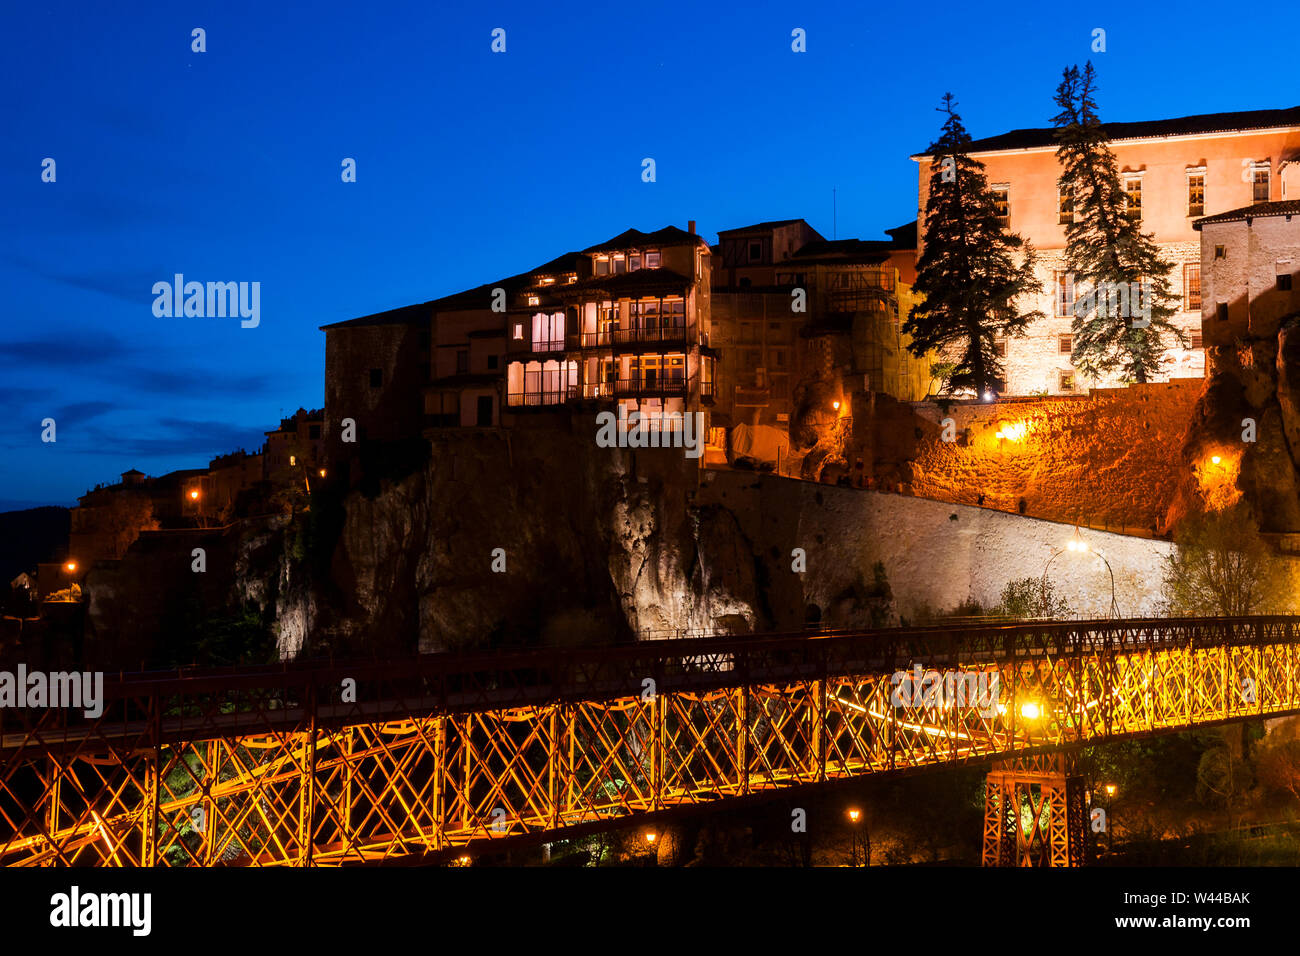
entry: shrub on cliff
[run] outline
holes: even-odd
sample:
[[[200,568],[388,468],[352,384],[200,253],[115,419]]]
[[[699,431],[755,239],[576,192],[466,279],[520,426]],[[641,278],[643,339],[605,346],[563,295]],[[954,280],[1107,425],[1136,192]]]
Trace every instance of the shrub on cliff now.
[[[1287,577],[1260,534],[1257,524],[1243,504],[1232,508],[1191,517],[1182,522],[1176,536],[1176,551],[1167,558],[1163,586],[1168,612],[1173,615],[1212,615],[1235,616],[1286,610],[1292,602]]]
[[[993,613],[1009,617],[1028,619],[1052,619],[1066,617],[1072,614],[1072,609],[1067,601],[1057,593],[1051,581],[1040,578],[1024,578],[1008,582],[1001,593],[1000,603]]]

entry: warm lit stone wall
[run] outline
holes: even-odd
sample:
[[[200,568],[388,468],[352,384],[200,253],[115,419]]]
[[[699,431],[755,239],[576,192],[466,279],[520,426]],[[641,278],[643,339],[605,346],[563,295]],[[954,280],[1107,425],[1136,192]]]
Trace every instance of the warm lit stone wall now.
[[[1203,381],[1187,380],[1116,389],[1097,389],[1087,396],[1058,397],[951,405],[946,413],[935,404],[913,406],[917,421],[911,433],[894,418],[876,428],[903,438],[910,446],[886,456],[890,434],[878,436],[876,456],[902,459],[895,472],[905,490],[916,496],[973,505],[1002,510],[1023,513],[1030,516],[1130,533],[1163,533],[1177,475],[1186,467],[1179,452]],[[952,417],[958,440],[942,441],[942,419]]]

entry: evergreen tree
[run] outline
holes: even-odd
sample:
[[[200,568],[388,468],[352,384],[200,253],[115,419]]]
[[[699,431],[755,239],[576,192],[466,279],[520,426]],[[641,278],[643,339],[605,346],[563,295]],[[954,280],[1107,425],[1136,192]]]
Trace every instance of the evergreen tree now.
[[[1003,228],[995,201],[984,174],[984,166],[965,152],[971,139],[955,109],[955,98],[948,92],[939,111],[946,114],[940,137],[928,150],[932,158],[929,194],[925,212],[925,243],[914,288],[925,298],[912,309],[903,329],[912,339],[908,350],[919,357],[936,350],[952,367],[948,380],[949,389],[972,388],[981,396],[1002,378],[1002,367],[996,352],[995,339],[1021,335],[1032,320],[1043,317],[1041,312],[1019,312],[1016,301],[1022,296],[1043,291],[1035,275],[1033,246]]]
[[[1072,273],[1076,297],[1073,321],[1073,365],[1090,378],[1118,370],[1125,381],[1145,382],[1157,372],[1171,339],[1186,346],[1185,335],[1168,321],[1175,311],[1169,277],[1173,264],[1162,258],[1152,234],[1142,234],[1138,217],[1129,215],[1115,157],[1109,148],[1107,135],[1097,115],[1095,72],[1090,62],[1082,72],[1075,66],[1065,69],[1054,99],[1060,111],[1055,118],[1058,161],[1063,169],[1057,184],[1064,194],[1072,196],[1073,219],[1067,228],[1066,271]]]

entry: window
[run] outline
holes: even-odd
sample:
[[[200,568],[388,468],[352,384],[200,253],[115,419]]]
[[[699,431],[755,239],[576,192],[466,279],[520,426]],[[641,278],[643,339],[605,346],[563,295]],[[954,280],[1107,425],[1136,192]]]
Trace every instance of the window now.
[[[1269,202],[1270,165],[1268,161],[1252,163],[1253,195],[1253,204]]]
[[[535,306],[539,305],[540,301],[539,296],[531,295],[527,297],[527,304],[530,306]]]
[[[656,251],[647,251],[644,255],[644,262],[645,268],[652,269],[656,269],[660,267],[660,252]]]
[[[1214,258],[1217,260],[1226,259],[1226,246],[1222,245],[1216,245],[1215,248]]]
[[[610,271],[609,268],[609,258],[601,256],[603,257],[597,257],[595,261],[595,274],[599,276],[608,275]]]
[[[628,258],[628,271],[635,271],[641,269],[642,258],[640,254],[630,254]]]
[[[1072,192],[1063,188],[1058,187],[1058,196],[1059,224],[1073,224],[1074,202],[1074,197]]]
[[[564,349],[565,325],[565,314],[561,312],[547,314],[543,313],[536,313],[533,317],[532,352],[556,351]]]
[[[378,388],[382,387],[383,381],[383,374],[382,369],[369,369],[369,382],[371,388]]]
[[[1072,371],[1060,371],[1058,374],[1058,387],[1061,392],[1071,392],[1075,391],[1075,373]]]
[[[1063,334],[1058,336],[1058,354],[1068,355],[1072,354],[1072,334]]]
[[[1005,358],[1007,354],[1007,340],[1004,338],[995,338],[994,343],[994,350],[996,355],[1000,358]]]
[[[1292,280],[1292,275],[1288,273],[1279,273],[1277,276],[1277,289],[1280,291],[1291,291],[1293,287]]]
[[[497,370],[499,367],[499,357],[494,354],[487,356],[487,368],[490,370]]]
[[[524,337],[524,324],[521,322],[516,322],[513,326],[513,338],[516,340],[522,341]]]
[[[612,260],[612,274],[622,274],[626,272],[626,258],[620,254],[614,256]]]
[[[463,374],[469,372],[469,354],[468,350],[457,350],[456,355],[456,373]]]
[[[1125,215],[1134,220],[1140,220],[1142,216],[1142,178],[1138,176],[1129,176],[1124,178],[1125,206]]]
[[[740,322],[740,329],[739,342],[743,344],[754,344],[759,341],[757,324],[753,322]]]
[[[1189,172],[1187,179],[1188,199],[1188,217],[1198,217],[1204,215],[1205,186],[1205,177],[1204,172]]]
[[[761,260],[762,256],[762,243],[757,241],[751,241],[748,245],[748,259],[752,262]]]
[[[309,426],[309,440],[317,440],[320,438],[321,428],[320,424],[313,424]]]
[[[1009,227],[1009,184],[996,184],[991,187],[997,217],[1000,224],[1005,228]]]
[[[786,368],[786,354],[784,349],[774,349],[769,352],[770,360],[770,364],[774,369],[783,370]]]
[[[1221,302],[1216,304],[1216,317],[1218,321],[1228,321],[1229,317],[1229,308],[1227,302]]]
[[[1075,300],[1073,281],[1073,274],[1059,271],[1054,273],[1055,279],[1055,291],[1056,317],[1068,317],[1072,315],[1074,310]]]
[[[289,457],[289,466],[296,466],[296,456],[292,454]]]
[[[1203,348],[1203,336],[1201,332],[1197,331],[1190,334],[1190,349],[1199,349]]]
[[[1184,267],[1184,311],[1190,312],[1199,311],[1202,305],[1201,292],[1201,268],[1200,263],[1187,263]]]

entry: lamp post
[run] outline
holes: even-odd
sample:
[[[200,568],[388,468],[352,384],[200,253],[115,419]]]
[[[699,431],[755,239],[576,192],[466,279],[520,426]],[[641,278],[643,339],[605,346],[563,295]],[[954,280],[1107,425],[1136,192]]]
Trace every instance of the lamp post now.
[[[859,867],[859,847],[862,847],[862,866],[866,867],[870,866],[870,841],[869,830],[866,825],[860,810],[856,808],[850,808],[847,813],[851,826],[851,867]]]
[[[1059,549],[1052,554],[1045,565],[1040,581],[1040,592],[1045,594],[1048,577],[1048,570],[1057,557],[1066,552],[1083,553],[1090,552],[1102,561],[1108,571],[1111,593],[1109,616],[1117,619],[1120,615],[1117,603],[1113,570],[1104,555],[1090,548],[1089,544],[1079,534],[1077,525],[1074,536],[1067,542],[1066,547]]]

